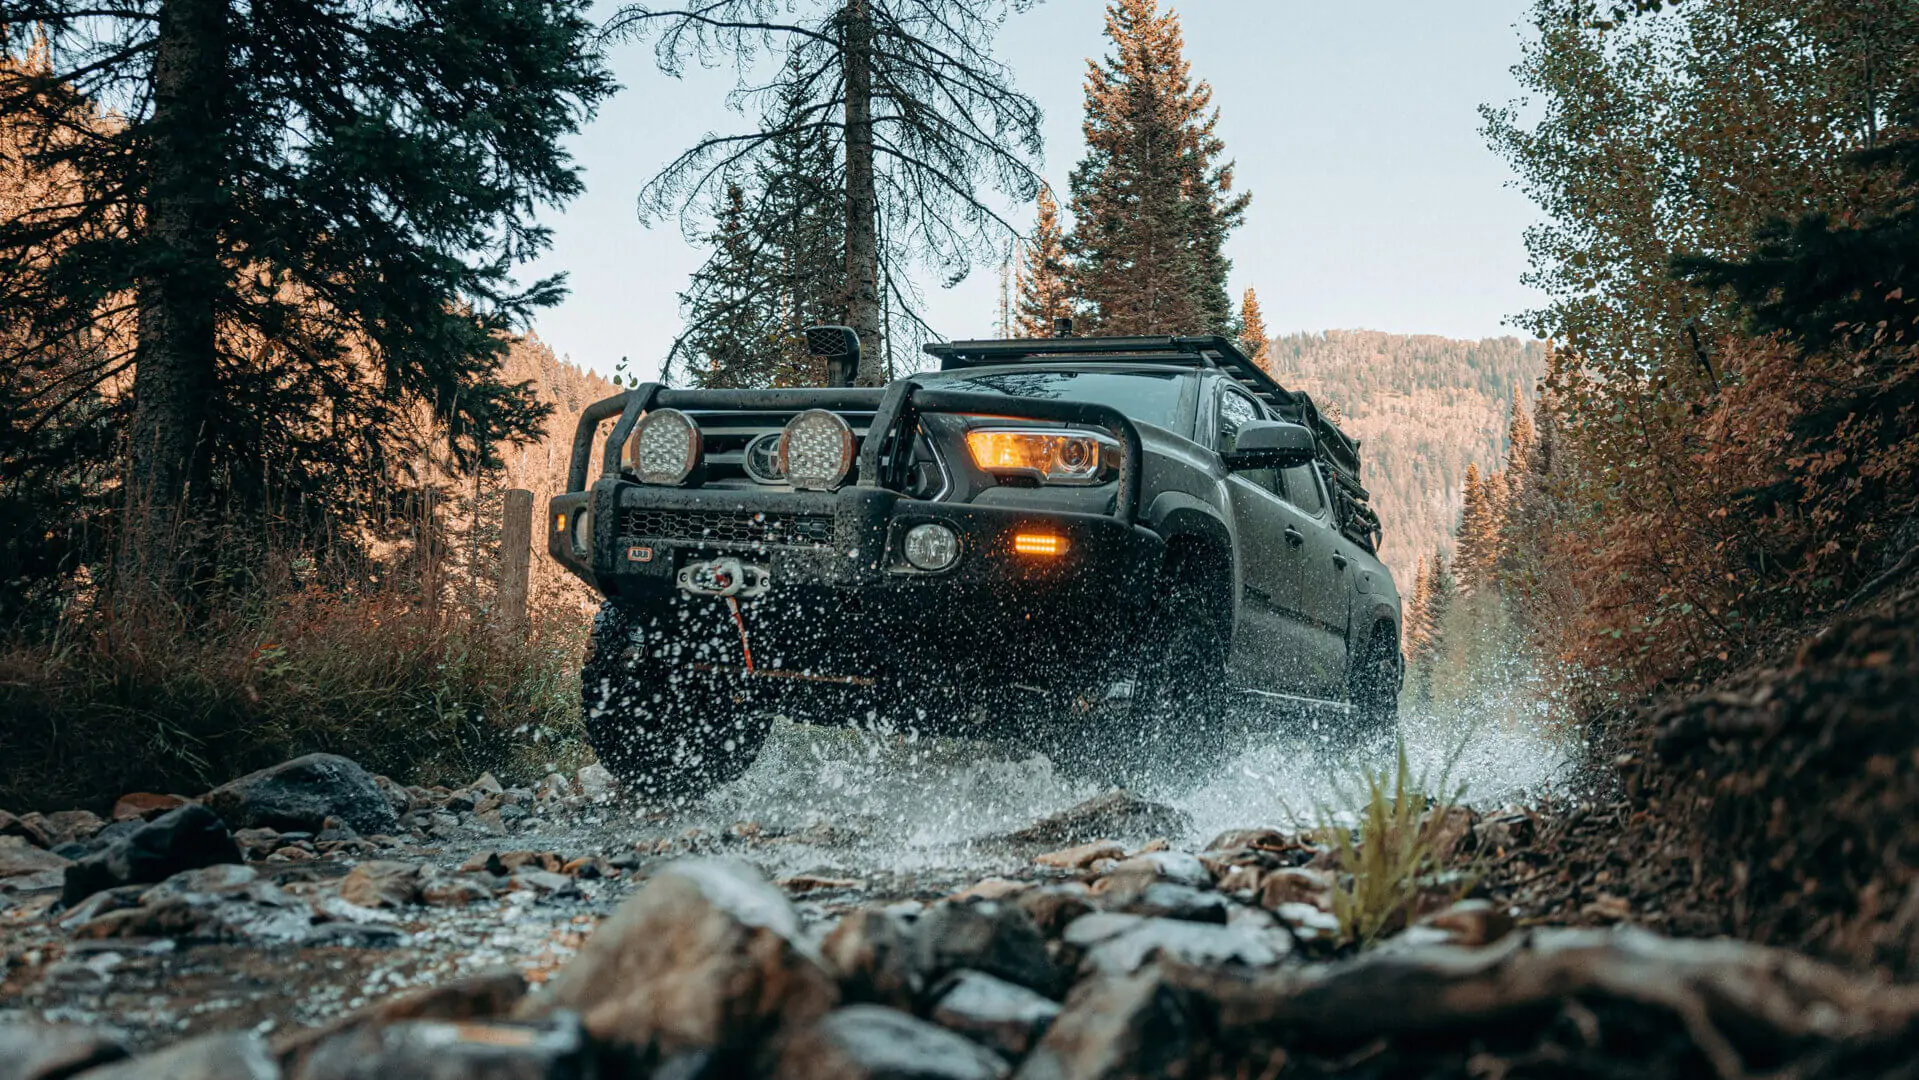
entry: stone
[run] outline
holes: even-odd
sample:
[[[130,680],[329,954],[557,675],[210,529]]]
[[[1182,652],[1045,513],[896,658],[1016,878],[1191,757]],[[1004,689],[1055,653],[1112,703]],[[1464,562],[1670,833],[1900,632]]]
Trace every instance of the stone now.
[[[1030,916],[1015,904],[999,901],[936,904],[919,918],[913,929],[913,964],[923,986],[930,986],[948,974],[964,969],[976,970],[1043,993],[1054,992],[1060,975],[1049,954],[1044,937]]]
[[[1166,835],[1185,835],[1190,830],[1190,817],[1175,808],[1148,800],[1123,789],[1116,789],[1043,819],[1033,825],[1009,835],[1008,839],[1018,842],[1081,844],[1104,837],[1124,836],[1147,837]]]
[[[1261,848],[1276,849],[1291,846],[1291,839],[1285,834],[1273,828],[1251,828],[1225,831],[1216,836],[1206,846],[1204,850],[1211,852],[1231,851],[1244,848]]]
[[[1218,878],[1217,887],[1221,892],[1236,894],[1256,892],[1262,884],[1264,873],[1258,866],[1236,865],[1230,867]]]
[[[160,938],[217,941],[305,942],[313,924],[308,905],[258,875],[251,866],[224,864],[181,872],[140,894],[138,905],[102,904],[98,914],[73,928],[74,938]],[[86,911],[94,903],[91,897],[74,911]],[[109,896],[118,890],[96,895]]]
[[[581,768],[576,775],[576,780],[579,791],[588,800],[594,802],[606,802],[616,798],[620,790],[618,783],[611,772],[597,762]]]
[[[56,843],[47,830],[42,820],[31,820],[38,815],[30,815],[27,820],[0,809],[0,838],[17,837],[37,848],[51,848]]]
[[[521,1018],[539,1018],[560,1010],[577,1011],[592,1038],[630,1053],[659,1052],[662,1056],[709,1051],[744,1057],[758,1051],[778,1031],[796,1031],[825,1015],[838,1002],[839,988],[806,935],[790,902],[747,864],[731,859],[689,858],[666,864],[587,939],[578,954],[549,981],[547,992],[518,1011]]]
[[[909,1009],[924,987],[914,956],[914,927],[906,916],[881,908],[869,907],[846,914],[821,943],[824,958],[838,974],[843,997],[848,1001],[876,1002]]]
[[[933,993],[934,1004],[928,1016],[936,1023],[969,1038],[1013,1061],[1023,1057],[1045,1032],[1060,1011],[1060,1004],[1031,990],[977,971],[960,971],[946,981]]]
[[[1289,930],[1297,941],[1313,943],[1337,943],[1341,936],[1341,926],[1338,918],[1328,911],[1307,903],[1292,902],[1278,904],[1270,910],[1274,917]]]
[[[264,1040],[253,1034],[213,1034],[191,1039],[152,1053],[125,1060],[86,1072],[81,1080],[278,1080],[282,1075]]]
[[[412,789],[400,784],[388,777],[376,774],[373,778],[374,783],[386,797],[396,817],[403,817],[415,808],[417,800],[412,793]]]
[[[1474,842],[1478,850],[1501,852],[1529,846],[1536,836],[1537,826],[1536,820],[1532,814],[1522,809],[1505,810],[1482,821],[1473,827]]]
[[[1214,925],[1180,920],[1098,912],[1080,919],[1068,927],[1061,940],[1070,949],[1081,953],[1079,968],[1082,974],[1129,975],[1156,958],[1167,958],[1189,965],[1215,967],[1230,964],[1252,969],[1276,966],[1291,950],[1290,939],[1282,934],[1265,932],[1243,925]]]
[[[116,821],[146,821],[186,804],[188,800],[178,795],[137,792],[123,795],[115,802],[109,816]]]
[[[457,877],[431,879],[424,882],[420,891],[421,902],[435,907],[463,907],[473,903],[485,902],[494,899],[494,891],[471,878]]]
[[[272,1050],[286,1071],[294,1077],[300,1077],[302,1064],[315,1048],[339,1035],[371,1025],[383,1025],[405,1020],[461,1021],[502,1017],[525,998],[527,985],[523,976],[511,969],[497,969],[483,972],[442,985],[384,999],[317,1028],[291,1027],[273,1041]]]
[[[422,870],[417,864],[388,860],[376,860],[359,864],[342,879],[339,888],[340,896],[353,904],[368,908],[394,908],[403,907],[419,902],[422,890]]]
[[[59,926],[70,931],[104,914],[137,906],[150,887],[143,884],[117,887],[97,892],[61,915]]]
[[[485,794],[496,795],[504,794],[505,789],[499,780],[490,771],[484,773],[469,786],[471,790]]]
[[[88,1069],[122,1059],[127,1055],[127,1049],[114,1038],[78,1025],[0,1021],[0,1076],[13,1080],[64,1080]]]
[[[1208,923],[1223,924],[1227,921],[1228,903],[1221,894],[1167,881],[1126,878],[1117,886],[1103,891],[1095,889],[1096,904],[1103,910]]]
[[[1037,865],[1066,870],[1081,870],[1102,859],[1121,859],[1125,853],[1123,845],[1113,841],[1102,840],[1042,854],[1033,859]]]
[[[1000,877],[988,877],[948,897],[948,901],[959,902],[974,900],[1002,900],[1014,897],[1035,887],[1035,883],[1016,881]]]
[[[1080,882],[1067,882],[1037,888],[1020,894],[1015,900],[1016,904],[1029,915],[1046,938],[1055,938],[1074,920],[1094,910],[1090,889]]]
[[[570,877],[582,880],[597,880],[611,877],[615,872],[612,866],[605,860],[597,856],[583,856],[567,862],[560,868],[560,872]]]
[[[269,827],[285,831],[321,831],[328,817],[337,817],[359,833],[391,833],[398,829],[398,818],[387,796],[369,773],[355,762],[336,755],[315,752],[244,776],[211,791],[201,800],[235,828]]]
[[[47,833],[53,845],[83,841],[93,839],[108,824],[92,812],[84,810],[65,810],[45,815],[29,814],[22,820],[36,821]]]
[[[1131,976],[1090,979],[1076,986],[1058,1017],[1016,1073],[1016,1080],[1104,1080],[1108,1078],[1190,1075],[1194,1071],[1186,1066],[1197,1049],[1199,1025],[1189,993],[1163,982],[1156,970],[1150,969]]]
[[[853,1005],[837,1010],[796,1035],[783,1050],[775,1076],[781,1080],[1000,1080],[1011,1070],[997,1055],[965,1038],[899,1011],[876,1005]]]
[[[36,845],[20,834],[0,836],[0,879],[8,879],[54,871],[64,871],[70,864],[70,860]]]
[[[572,898],[581,896],[576,880],[563,874],[530,868],[523,868],[511,874],[512,887],[517,890],[527,890],[539,895],[557,898]]]
[[[219,816],[202,804],[189,803],[138,826],[134,831],[110,842],[103,850],[67,866],[61,901],[70,906],[103,889],[130,884],[157,883],[183,871],[244,860]]]
[[[1259,897],[1260,905],[1271,911],[1285,904],[1302,902],[1324,911],[1330,909],[1332,892],[1336,884],[1334,876],[1330,872],[1303,868],[1283,868],[1269,873],[1262,879]]]
[[[1200,859],[1188,853],[1163,851],[1137,855],[1116,863],[1106,871],[1108,876],[1123,876],[1131,874],[1144,874],[1195,888],[1210,888],[1213,884],[1213,876]]]
[[[566,863],[557,853],[527,850],[500,852],[484,852],[468,858],[461,867],[462,872],[484,872],[497,876],[507,876],[515,871],[525,868],[558,873],[563,871]]]
[[[234,831],[233,836],[236,843],[246,855],[252,858],[262,858],[281,846],[282,836],[277,830],[263,828],[251,828]]]
[[[1470,947],[1484,946],[1504,937],[1516,928],[1516,921],[1508,911],[1487,900],[1481,899],[1461,900],[1440,911],[1428,915],[1419,921],[1419,925],[1446,932],[1452,944]]]
[[[296,1080],[575,1080],[589,1080],[598,1075],[593,1050],[576,1014],[562,1011],[537,1024],[484,1021],[407,1020],[377,1025],[364,1025],[320,1043],[308,1053]]]

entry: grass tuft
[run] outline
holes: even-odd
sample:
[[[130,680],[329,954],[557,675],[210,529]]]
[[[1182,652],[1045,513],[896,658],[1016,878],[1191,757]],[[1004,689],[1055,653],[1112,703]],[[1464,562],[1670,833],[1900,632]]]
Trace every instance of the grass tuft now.
[[[1414,776],[1402,741],[1391,771],[1366,769],[1359,774],[1361,787],[1343,813],[1323,805],[1318,811],[1320,833],[1331,845],[1337,877],[1331,904],[1344,940],[1364,948],[1406,927],[1422,905],[1436,901],[1448,904],[1467,894],[1479,879],[1476,866],[1450,866],[1443,845],[1445,826],[1463,794],[1463,786],[1435,796],[1427,790],[1446,785],[1444,774],[1430,785],[1424,773]]]

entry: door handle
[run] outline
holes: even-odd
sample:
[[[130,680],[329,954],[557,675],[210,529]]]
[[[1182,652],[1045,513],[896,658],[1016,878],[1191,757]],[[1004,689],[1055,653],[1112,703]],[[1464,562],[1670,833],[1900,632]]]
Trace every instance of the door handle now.
[[[1332,560],[1337,570],[1344,570],[1348,564],[1348,559],[1342,554],[1336,552],[1332,556]]]
[[[1304,535],[1295,527],[1289,526],[1284,530],[1284,535],[1288,543],[1295,548],[1302,546],[1304,542]]]

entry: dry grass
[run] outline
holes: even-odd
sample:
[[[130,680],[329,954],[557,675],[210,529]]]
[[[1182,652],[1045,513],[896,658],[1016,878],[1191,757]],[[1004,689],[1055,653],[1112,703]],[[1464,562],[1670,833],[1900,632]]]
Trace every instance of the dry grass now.
[[[1427,790],[1446,786],[1444,774],[1429,784],[1425,774],[1413,775],[1402,742],[1391,771],[1364,770],[1359,777],[1361,788],[1342,811],[1323,806],[1318,810],[1321,835],[1332,845],[1338,879],[1332,893],[1332,913],[1338,918],[1343,939],[1364,948],[1406,926],[1422,901],[1440,892],[1448,903],[1469,891],[1478,878],[1475,867],[1450,866],[1442,842],[1449,811],[1458,805],[1463,789],[1431,796]]]
[[[505,777],[534,778],[549,765],[576,766],[588,758],[578,731],[577,677],[585,626],[570,616],[506,634],[465,606],[425,604],[399,594],[310,587],[227,600],[217,610],[188,615],[176,610],[98,603],[89,615],[68,619],[51,638],[0,641],[0,806],[14,810],[101,807],[128,790],[197,793],[240,773],[316,749],[341,753],[376,771],[407,781],[464,781],[489,768]]]

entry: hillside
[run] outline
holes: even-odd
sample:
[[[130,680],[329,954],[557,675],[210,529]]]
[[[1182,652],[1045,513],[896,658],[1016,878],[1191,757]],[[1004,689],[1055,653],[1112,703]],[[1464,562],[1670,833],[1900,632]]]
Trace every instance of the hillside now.
[[[1516,392],[1529,402],[1545,361],[1543,343],[1508,337],[1466,341],[1430,335],[1397,335],[1363,329],[1279,336],[1271,342],[1273,366],[1288,388],[1307,390],[1323,406],[1337,407],[1343,428],[1363,441],[1363,479],[1385,524],[1382,555],[1404,590],[1409,589],[1418,556],[1438,548],[1451,552],[1453,528],[1461,511],[1461,488],[1469,462],[1488,468],[1501,461],[1508,410]]]

